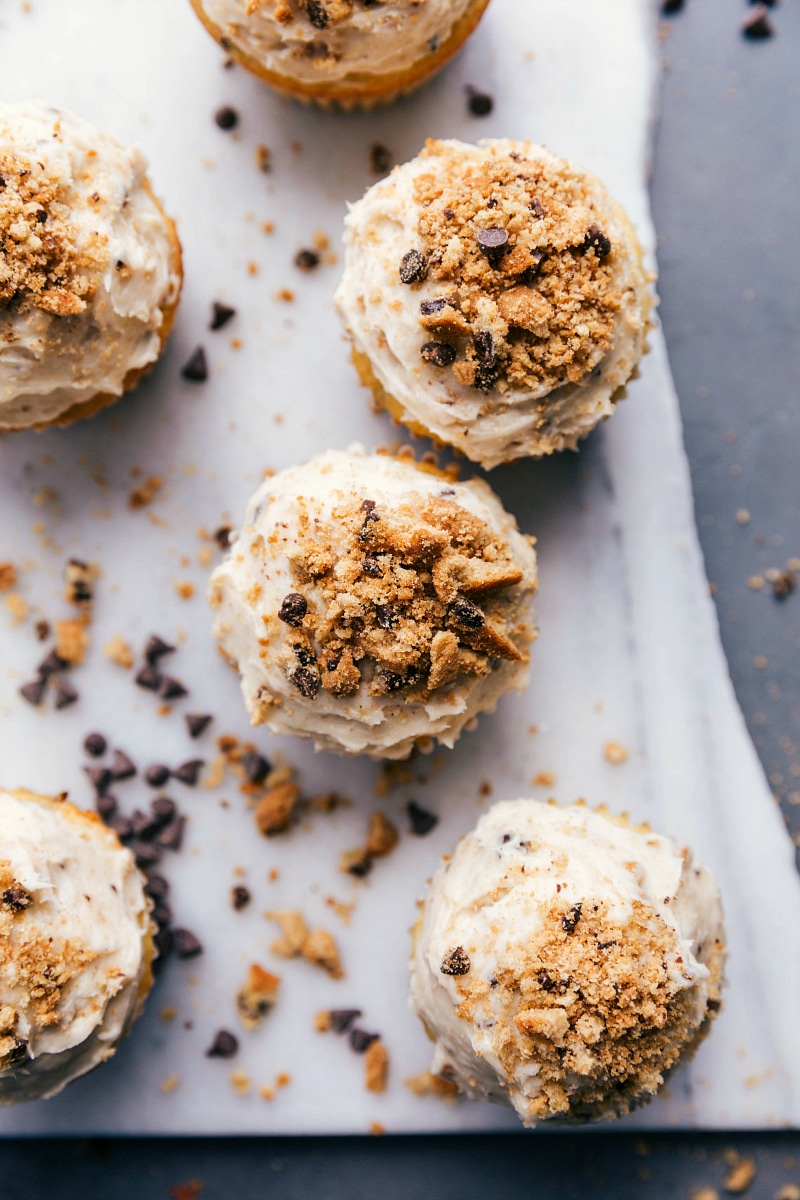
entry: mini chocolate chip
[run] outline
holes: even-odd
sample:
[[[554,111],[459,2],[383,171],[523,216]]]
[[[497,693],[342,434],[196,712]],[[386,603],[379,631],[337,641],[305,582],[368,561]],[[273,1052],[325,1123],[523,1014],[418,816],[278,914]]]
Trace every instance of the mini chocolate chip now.
[[[205,764],[203,760],[188,760],[171,772],[174,778],[189,786],[195,786],[198,780],[200,772]]]
[[[546,971],[541,971],[537,976],[537,982],[544,991],[549,992],[556,989],[556,983]]]
[[[157,951],[158,955],[153,964],[154,973],[161,970],[167,958],[172,954],[175,942],[174,933],[167,927],[161,927],[157,931],[153,938],[154,945]]]
[[[69,706],[77,701],[79,697],[78,692],[69,680],[61,678],[55,680],[53,689],[54,693],[54,706],[57,710],[61,710]]]
[[[19,912],[32,906],[34,902],[32,895],[21,885],[16,882],[2,892],[2,907],[13,912]]]
[[[113,819],[116,814],[118,805],[116,798],[112,795],[107,793],[97,795],[95,799],[95,809],[103,820],[108,823]]]
[[[456,350],[449,344],[436,341],[430,341],[425,343],[421,346],[420,353],[423,360],[441,368],[449,366],[455,361],[456,355]]]
[[[203,953],[203,949],[202,945],[196,936],[190,931],[184,928],[179,928],[174,930],[175,945],[175,954],[180,959],[189,959],[197,956]]]
[[[222,106],[215,112],[214,117],[215,122],[219,128],[225,131],[229,131],[233,129],[238,125],[239,119],[239,114],[235,109],[229,106]]]
[[[368,555],[363,559],[362,569],[365,574],[373,578],[380,578],[383,574],[383,570],[380,563],[376,557],[372,555]]]
[[[445,299],[439,298],[437,299],[427,300],[420,302],[420,314],[424,316],[429,316],[437,314],[443,311],[446,307],[451,307]]]
[[[529,204],[529,209],[537,219],[542,219],[546,216],[547,210],[541,200],[535,197]]]
[[[304,596],[296,592],[292,592],[285,596],[278,614],[279,619],[289,625],[295,627],[301,626],[302,622],[308,611],[308,605]]]
[[[393,162],[391,153],[387,147],[380,143],[373,143],[370,148],[369,153],[370,164],[372,172],[376,175],[385,175],[391,169]]]
[[[360,511],[367,513],[371,513],[375,510],[376,506],[376,502],[371,499],[364,499],[360,506]]]
[[[180,850],[183,840],[186,822],[186,818],[180,814],[166,823],[156,835],[156,841],[160,847],[173,851]]]
[[[661,7],[661,13],[666,16],[672,15],[683,10],[685,4],[685,0],[663,0]]]
[[[464,975],[470,971],[471,965],[469,957],[461,946],[456,946],[447,952],[444,957],[439,970],[444,974],[452,976],[459,976]]]
[[[26,701],[34,706],[39,706],[43,700],[47,685],[47,678],[39,678],[35,680],[23,685],[19,688],[19,692]]]
[[[298,691],[305,697],[311,699],[316,698],[320,688],[320,677],[317,672],[304,667],[299,667],[289,676],[290,680]]]
[[[118,813],[108,821],[109,827],[114,831],[121,840],[126,840],[132,836],[132,831],[130,818],[123,814]]]
[[[158,828],[157,824],[153,820],[151,815],[144,812],[136,808],[130,816],[133,836],[145,840],[149,840],[154,837]]]
[[[395,626],[400,617],[400,613],[394,605],[388,605],[377,604],[375,608],[377,625],[385,630],[390,630]]]
[[[49,622],[45,620],[38,620],[35,625],[35,634],[38,641],[45,641],[50,636],[51,628]]]
[[[308,249],[302,249],[297,252],[294,260],[295,266],[299,269],[305,272],[309,272],[315,269],[320,263],[320,255],[315,251]]]
[[[174,818],[177,812],[177,805],[175,801],[169,797],[165,796],[161,796],[152,801],[150,807],[151,816],[154,823],[159,827],[161,827]]]
[[[160,787],[170,778],[170,770],[165,764],[152,764],[145,769],[144,778],[148,785],[155,787]]]
[[[153,665],[161,658],[175,651],[176,647],[166,642],[157,635],[151,635],[146,642],[144,650],[144,657],[147,663]]]
[[[204,382],[208,379],[208,366],[205,351],[202,346],[197,346],[181,369],[181,374],[184,379],[188,381],[197,383]]]
[[[136,775],[136,767],[132,760],[121,750],[115,748],[110,769],[111,778],[115,780],[122,780],[130,778]]]
[[[202,735],[213,719],[211,715],[207,714],[185,714],[185,720],[189,735],[193,740]]]
[[[241,911],[250,904],[252,898],[249,889],[243,885],[235,885],[231,890],[231,899],[233,907],[236,911]]]
[[[465,596],[460,596],[450,605],[449,612],[450,616],[458,624],[468,629],[476,630],[482,628],[485,622],[485,616],[481,609]]]
[[[408,684],[414,681],[414,676],[405,676],[401,674],[387,670],[378,671],[378,681],[386,693],[390,694],[398,691]]]
[[[146,877],[144,888],[145,892],[155,899],[161,900],[169,894],[170,888],[169,883],[163,876],[156,874],[151,874]]]
[[[493,367],[496,358],[494,340],[490,331],[486,330],[481,330],[476,333],[473,340],[474,347],[478,358],[479,364],[483,367]]]
[[[106,792],[111,781],[111,773],[108,768],[100,766],[84,766],[84,771],[92,785],[96,793],[101,794]]]
[[[62,672],[69,666],[68,662],[58,655],[55,650],[51,650],[47,656],[42,661],[37,668],[37,674],[43,678],[48,678],[55,674]]]
[[[497,266],[509,249],[509,235],[506,229],[498,227],[490,227],[479,230],[476,239],[478,249],[487,258],[492,266]]]
[[[428,275],[428,264],[424,254],[413,248],[402,257],[399,269],[400,279],[403,284],[409,285],[423,282]]]
[[[151,915],[156,925],[162,928],[171,925],[173,918],[173,912],[170,906],[165,903],[158,903],[152,910]]]
[[[338,1034],[342,1034],[348,1031],[352,1025],[354,1021],[362,1015],[362,1011],[357,1009],[344,1009],[340,1010],[330,1010],[328,1014],[330,1022],[330,1027],[332,1031]]]
[[[3,1067],[16,1065],[24,1061],[28,1058],[28,1041],[13,1034],[13,1045],[5,1053],[3,1057]]]
[[[532,263],[519,277],[519,283],[528,286],[532,285],[540,275],[542,266],[547,256],[545,252],[537,250],[531,252]]]
[[[220,302],[214,301],[212,305],[212,317],[209,326],[209,330],[216,331],[224,327],[236,314],[236,309]]]
[[[294,653],[298,663],[302,666],[315,666],[317,661],[315,653],[312,647],[298,643],[293,646]]]
[[[612,248],[610,239],[606,235],[597,225],[593,224],[588,229],[584,239],[579,248],[580,253],[584,254],[593,249],[597,258],[601,260],[609,255]]]
[[[83,743],[83,747],[86,753],[92,757],[99,757],[103,755],[107,748],[107,742],[104,736],[100,733],[92,732],[86,736]]]
[[[773,594],[777,600],[784,600],[797,588],[797,577],[795,573],[789,569],[785,569],[772,579]]]
[[[407,804],[407,812],[409,819],[412,833],[418,836],[425,836],[438,824],[439,820],[437,815],[423,808],[412,800]]]
[[[225,551],[229,548],[230,542],[229,540],[232,530],[229,526],[220,526],[214,531],[213,538],[221,550]]]
[[[216,1057],[225,1059],[229,1059],[235,1056],[239,1048],[239,1044],[238,1040],[234,1034],[224,1029],[220,1029],[215,1035],[212,1043],[206,1052],[206,1057]]]
[[[133,842],[132,848],[137,866],[141,869],[145,869],[158,863],[161,858],[161,849],[152,842],[139,838]]]
[[[443,208],[443,213],[444,217],[448,220],[454,219],[455,215],[455,211],[449,207]]]
[[[742,35],[749,40],[763,40],[774,36],[775,30],[773,25],[769,18],[767,6],[763,3],[758,3],[753,7],[753,11],[745,20],[742,25]]]
[[[365,852],[359,856],[349,861],[346,867],[346,872],[357,878],[365,878],[371,872],[373,864],[372,856]]]
[[[161,683],[161,674],[154,665],[147,663],[139,670],[134,678],[135,683],[146,690],[157,691]]]
[[[159,690],[159,695],[166,700],[172,700],[184,697],[188,695],[188,689],[181,682],[174,678],[164,675]]]
[[[42,224],[47,222],[48,216],[47,212],[43,209],[39,209],[36,213],[36,217],[37,223]]]
[[[360,1028],[356,1027],[351,1030],[349,1037],[350,1044],[353,1050],[357,1053],[364,1053],[373,1042],[379,1040],[380,1034],[370,1033]]]
[[[561,921],[562,927],[567,933],[571,934],[574,930],[581,916],[582,904],[579,902],[572,906],[566,913],[562,915]]]
[[[262,783],[271,769],[271,764],[265,757],[254,751],[248,751],[242,756],[241,763],[247,781],[252,784],[258,784]]]
[[[468,107],[469,111],[473,116],[482,117],[489,115],[492,111],[494,106],[494,101],[491,95],[480,91],[467,84],[466,90],[468,99]]]
[[[721,1000],[716,998],[709,998],[707,1001],[707,1007],[710,1012],[717,1012],[721,1007]]]
[[[306,7],[308,18],[311,24],[316,28],[322,30],[326,29],[328,25],[328,14],[325,5],[319,0],[307,0]]]

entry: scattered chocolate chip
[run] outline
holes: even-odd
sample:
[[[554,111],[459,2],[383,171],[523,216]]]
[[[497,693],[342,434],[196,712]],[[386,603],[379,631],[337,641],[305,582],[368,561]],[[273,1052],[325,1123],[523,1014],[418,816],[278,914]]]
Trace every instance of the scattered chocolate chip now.
[[[519,278],[519,283],[525,286],[529,286],[533,284],[540,275],[542,266],[547,256],[545,252],[537,250],[531,252],[532,263],[522,274]]]
[[[162,900],[169,894],[170,888],[169,883],[163,876],[156,874],[152,874],[146,877],[144,888],[145,892],[153,898],[158,900]]]
[[[410,681],[403,675],[387,670],[378,671],[378,681],[385,692],[390,694],[400,690]]]
[[[30,893],[21,884],[15,883],[2,892],[2,907],[11,912],[19,912],[32,906],[34,901]]]
[[[206,1052],[206,1057],[216,1057],[225,1059],[229,1059],[235,1056],[239,1048],[239,1042],[235,1035],[227,1030],[221,1029],[215,1035],[212,1044]]]
[[[39,706],[43,700],[47,685],[47,678],[40,678],[23,685],[19,688],[19,692],[26,701],[34,706]]]
[[[376,507],[376,502],[371,499],[364,499],[360,506],[360,511],[367,513],[373,513]]]
[[[59,656],[55,650],[51,650],[49,654],[42,660],[37,669],[37,674],[42,678],[48,678],[55,674],[62,672],[69,666],[68,662]]]
[[[354,877],[363,879],[371,872],[373,865],[373,860],[371,855],[365,852],[363,854],[356,850],[356,856],[347,861],[346,871]]]
[[[449,303],[445,299],[437,298],[438,299],[425,300],[420,303],[420,314],[424,316],[430,316],[442,312],[445,308],[449,307]]]
[[[476,239],[478,249],[487,258],[493,267],[497,266],[509,249],[509,235],[506,229],[498,227],[490,227],[479,230]]]
[[[120,839],[124,841],[132,836],[132,830],[130,818],[123,814],[117,814],[107,822],[109,826],[117,835]]]
[[[721,1000],[716,998],[709,998],[707,1001],[707,1006],[708,1010],[712,1012],[716,1012],[720,1010],[721,1004]]]
[[[304,667],[299,667],[289,676],[290,680],[298,691],[305,697],[311,699],[316,698],[320,688],[320,677],[317,672]]]
[[[541,200],[535,197],[529,204],[529,209],[537,219],[542,219],[547,215],[547,211]]]
[[[685,0],[663,0],[661,7],[661,13],[666,16],[673,15],[683,10],[685,4]]]
[[[69,680],[61,678],[55,680],[53,689],[54,693],[54,706],[57,710],[61,710],[69,706],[77,701],[79,697],[78,692]]]
[[[368,555],[363,559],[362,569],[365,574],[373,578],[380,578],[383,574],[383,570],[377,558],[372,555]]]
[[[556,982],[552,978],[546,971],[541,971],[537,976],[537,982],[542,989],[547,992],[555,990],[557,986]]]
[[[476,630],[482,628],[485,622],[485,617],[481,609],[466,597],[460,596],[450,605],[449,612],[451,617],[458,624],[466,628]]]
[[[797,588],[797,577],[794,571],[787,569],[780,572],[772,581],[773,592],[776,599],[781,600],[785,599]]]
[[[376,604],[375,609],[377,625],[385,630],[390,630],[396,625],[400,615],[399,611],[395,606],[388,604]]]
[[[150,815],[136,808],[130,817],[133,836],[145,840],[149,840],[154,837],[158,827]]]
[[[370,148],[369,153],[369,159],[372,172],[376,175],[384,175],[389,172],[393,164],[393,159],[391,153],[387,147],[380,143],[373,143]]]
[[[179,815],[168,821],[156,835],[156,841],[160,847],[173,851],[180,850],[183,840],[186,822],[186,817]]]
[[[430,341],[425,343],[421,346],[420,353],[423,360],[441,368],[449,366],[455,361],[456,355],[456,349],[449,344],[436,341]]]
[[[471,965],[469,957],[461,946],[457,946],[447,952],[444,957],[439,970],[444,974],[452,976],[459,976],[464,975],[470,971]]]
[[[173,917],[173,912],[170,906],[165,903],[159,903],[152,910],[151,915],[157,926],[161,928],[168,926],[172,923]]]
[[[308,611],[308,605],[304,596],[296,592],[292,592],[285,596],[278,614],[279,619],[290,626],[297,627],[301,626],[302,622]]]
[[[157,635],[151,635],[146,642],[144,650],[144,657],[147,663],[153,665],[161,658],[175,651],[176,647],[166,642]]]
[[[173,777],[188,786],[195,786],[198,780],[200,772],[205,764],[203,760],[188,760],[176,768],[172,773]]]
[[[188,695],[188,691],[184,685],[175,678],[164,675],[159,690],[159,695],[166,700],[172,700],[184,697]]]
[[[263,756],[254,751],[248,751],[242,756],[241,763],[247,781],[252,784],[258,784],[262,783],[271,769],[271,763]]]
[[[161,683],[161,675],[157,668],[148,662],[139,670],[134,678],[135,683],[142,688],[153,691],[157,691]]]
[[[202,954],[203,949],[202,945],[196,936],[188,930],[183,928],[174,929],[175,947],[176,956],[180,959],[189,959]]]
[[[152,842],[140,838],[134,841],[132,847],[137,866],[141,869],[145,869],[158,863],[161,858],[161,848]]]
[[[466,87],[468,110],[473,116],[482,117],[489,115],[492,111],[494,106],[494,101],[492,96],[469,85]]]
[[[416,802],[412,800],[407,804],[407,812],[409,819],[412,833],[418,836],[425,836],[438,824],[439,820],[437,815],[419,806]]]
[[[455,215],[455,211],[449,207],[443,208],[443,213],[444,217],[448,220],[454,219]]]
[[[221,550],[225,551],[229,548],[230,542],[230,536],[233,531],[230,526],[220,526],[213,533],[213,538]]]
[[[38,620],[35,625],[35,635],[38,641],[46,641],[51,632],[51,628],[49,622],[45,620]]]
[[[238,125],[239,119],[239,115],[237,111],[230,106],[222,106],[215,112],[214,117],[215,122],[219,128],[225,131],[233,130]]]
[[[302,249],[297,252],[294,260],[295,266],[299,269],[305,272],[309,272],[315,269],[320,263],[320,255],[315,251],[308,249]]]
[[[97,795],[95,799],[95,809],[103,820],[108,823],[115,817],[118,805],[115,797],[110,794],[106,793]]]
[[[158,956],[153,963],[154,972],[158,972],[163,966],[165,961],[171,954],[174,948],[175,940],[172,930],[167,927],[161,927],[157,931],[153,938],[154,945],[157,951]]]
[[[562,927],[567,933],[571,934],[574,930],[581,916],[582,904],[579,902],[570,908],[566,913],[562,915],[561,921]]]
[[[84,766],[83,770],[87,776],[97,794],[101,794],[106,792],[111,781],[111,773],[108,768],[100,766]]]
[[[213,719],[211,715],[207,714],[186,714],[185,719],[189,736],[193,739],[198,738],[207,728]]]
[[[83,747],[86,753],[92,757],[99,757],[103,755],[107,748],[107,742],[104,736],[100,733],[92,732],[86,736],[83,743]]]
[[[597,258],[601,260],[609,255],[612,247],[610,240],[598,226],[593,224],[589,228],[582,243],[579,248],[579,253],[584,254],[593,249]]]
[[[208,378],[208,366],[205,352],[203,346],[197,346],[190,356],[181,370],[181,374],[184,379],[191,382],[205,382]]]
[[[399,271],[401,282],[408,285],[424,282],[428,272],[428,263],[424,255],[416,249],[412,249],[405,254],[401,260]]]
[[[752,12],[745,20],[742,25],[742,35],[749,40],[763,40],[774,36],[775,30],[769,17],[766,3],[756,3],[753,8]]]
[[[379,1040],[380,1034],[370,1033],[360,1028],[356,1027],[350,1031],[349,1039],[352,1049],[357,1053],[364,1053],[373,1042]]]
[[[306,9],[309,21],[316,28],[322,30],[326,29],[328,25],[328,14],[325,5],[319,0],[307,0]]]
[[[329,1015],[330,1027],[333,1032],[340,1034],[347,1032],[350,1028],[355,1020],[362,1016],[362,1011],[357,1009],[344,1009],[340,1010],[330,1010]]]
[[[13,1034],[13,1044],[10,1048],[6,1050],[3,1056],[3,1067],[13,1066],[25,1061],[28,1057],[28,1041]]]
[[[235,885],[231,890],[231,899],[233,907],[236,912],[241,911],[249,905],[252,898],[249,889],[243,885]]]
[[[212,305],[212,317],[209,326],[209,330],[216,331],[224,327],[236,314],[236,309],[220,302],[214,301]]]
[[[173,818],[174,818],[177,812],[177,804],[169,797],[165,796],[161,796],[152,801],[150,806],[150,810],[153,822],[159,827],[163,826]]]
[[[110,768],[110,772],[112,780],[122,780],[130,778],[136,775],[136,767],[132,760],[121,750],[115,748],[112,758],[112,762]]]
[[[162,764],[152,764],[145,769],[144,778],[148,785],[155,787],[159,787],[166,783],[170,776],[170,771],[168,767]]]

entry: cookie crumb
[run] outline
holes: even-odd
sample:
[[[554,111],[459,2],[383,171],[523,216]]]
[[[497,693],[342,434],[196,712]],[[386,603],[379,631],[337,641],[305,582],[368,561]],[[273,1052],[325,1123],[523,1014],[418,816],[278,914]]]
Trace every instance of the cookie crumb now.
[[[333,979],[341,979],[344,975],[338,948],[335,939],[329,932],[322,930],[313,930],[305,939],[301,948],[301,954],[310,964],[322,967]]]
[[[405,1079],[405,1086],[417,1096],[433,1096],[450,1100],[455,1099],[458,1095],[458,1086],[453,1082],[445,1079],[429,1071]]]
[[[607,762],[613,765],[620,765],[627,761],[629,756],[629,751],[621,744],[614,741],[610,741],[605,744],[604,753]]]
[[[249,1075],[242,1070],[237,1070],[230,1073],[229,1080],[235,1092],[240,1095],[247,1095],[251,1088],[251,1080]]]
[[[245,1028],[251,1030],[256,1029],[263,1019],[275,1005],[281,978],[265,970],[257,964],[251,964],[245,982],[237,994],[236,1001],[238,1013]]]
[[[175,1074],[171,1074],[164,1078],[160,1085],[160,1090],[166,1094],[171,1094],[177,1089],[180,1083],[179,1077]]]
[[[277,912],[266,912],[267,918],[277,923],[281,928],[282,936],[274,941],[270,948],[272,952],[280,957],[291,958],[300,956],[303,945],[310,934],[303,915],[297,910],[284,910]]]
[[[388,1081],[389,1063],[389,1057],[387,1049],[381,1040],[377,1039],[368,1046],[365,1053],[365,1088],[369,1091],[376,1093],[382,1093],[386,1091]]]
[[[10,562],[0,563],[0,591],[6,591],[15,587],[17,582],[17,572],[14,564]]]
[[[163,486],[163,479],[154,475],[148,477],[144,483],[131,490],[128,499],[128,507],[133,510],[144,508],[153,502]]]
[[[539,771],[532,781],[532,785],[535,786],[552,787],[556,781],[556,777],[554,773],[550,771]]]
[[[103,650],[104,655],[123,669],[128,670],[132,668],[134,664],[134,654],[128,642],[120,635],[116,633],[105,646]]]
[[[726,1177],[723,1184],[725,1191],[731,1194],[741,1194],[748,1190],[756,1175],[756,1169],[755,1160],[746,1157],[735,1164]]]
[[[255,820],[260,833],[266,837],[282,832],[288,827],[300,797],[300,787],[293,781],[273,785],[261,798],[255,808]]]
[[[56,637],[56,652],[60,658],[71,666],[79,665],[83,662],[89,645],[89,636],[87,630],[87,617],[58,620],[55,625]]]

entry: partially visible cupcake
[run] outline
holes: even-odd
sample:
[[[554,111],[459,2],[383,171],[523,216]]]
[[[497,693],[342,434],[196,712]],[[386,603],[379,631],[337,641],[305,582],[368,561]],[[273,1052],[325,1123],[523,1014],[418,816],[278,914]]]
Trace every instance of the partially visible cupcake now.
[[[415,933],[410,1001],[436,1045],[431,1071],[455,1082],[467,1095],[513,1106],[526,1126],[550,1119],[582,1121],[620,1116],[654,1096],[673,1067],[691,1057],[719,1009],[725,954],[723,919],[718,887],[710,872],[668,839],[580,804],[564,808],[528,799],[495,804],[446,858],[429,885]]]
[[[53,1096],[72,1081],[110,1058],[140,1012],[152,980],[153,945],[149,903],[132,854],[95,814],[81,811],[65,801],[18,791],[0,792],[0,1105]]]
[[[167,216],[150,188],[143,156],[137,148],[125,149],[81,118],[35,101],[0,106],[0,430],[41,429],[91,415],[129,390],[160,355],[173,321],[182,283],[181,248],[173,221]]]
[[[536,632],[530,599],[537,583],[534,548],[484,481],[457,483],[411,459],[365,454],[356,446],[347,452],[330,452],[266,480],[250,501],[243,529],[210,582],[210,602],[214,611],[214,634],[224,654],[239,671],[244,699],[252,724],[266,723],[273,732],[312,737],[317,748],[392,760],[407,757],[416,745],[453,744],[466,724],[481,712],[492,711],[503,692],[524,687],[528,674],[528,647]]]
[[[429,141],[419,155],[370,188],[346,217],[344,273],[335,298],[353,343],[353,359],[363,383],[372,389],[376,402],[409,428],[455,447],[486,468],[525,456],[540,456],[572,447],[613,411],[644,352],[651,300],[637,237],[626,215],[597,179],[571,163],[532,143],[500,140],[471,145],[453,141]]]
[[[194,9],[209,32],[232,57],[274,87],[300,100],[327,106],[367,108],[390,100],[423,84],[457,52],[477,25],[489,0],[353,0],[192,0]]]

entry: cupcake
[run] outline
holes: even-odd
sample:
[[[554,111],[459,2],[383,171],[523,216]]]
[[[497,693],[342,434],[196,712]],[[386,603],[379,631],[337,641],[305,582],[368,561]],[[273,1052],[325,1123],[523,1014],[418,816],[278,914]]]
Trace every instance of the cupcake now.
[[[719,890],[711,874],[671,841],[579,804],[566,808],[521,799],[494,805],[443,863],[429,885],[415,933],[410,1002],[435,1044],[432,1071],[454,1082],[468,1095],[512,1106],[527,1126],[550,1118],[578,1121],[621,1116],[656,1094],[669,1070],[692,1055],[719,1009],[725,951]]]
[[[471,34],[487,6],[486,0],[349,0],[192,0],[194,9],[209,32],[232,57],[274,87],[300,100],[326,106],[367,108],[386,102],[423,84],[451,58]]]
[[[0,1105],[53,1096],[73,1080],[110,1058],[140,1012],[151,983],[152,933],[148,901],[133,856],[95,814],[81,811],[65,801],[20,791],[0,792]]]
[[[595,177],[532,143],[500,140],[471,145],[452,140],[428,142],[421,154],[370,188],[346,218],[344,273],[335,298],[353,343],[353,358],[362,382],[372,390],[377,404],[415,432],[454,447],[486,468],[525,456],[537,457],[572,448],[613,410],[645,349],[650,296],[638,241],[629,220]]]
[[[530,599],[537,583],[534,548],[484,481],[458,482],[409,458],[367,454],[355,446],[347,452],[332,451],[267,479],[250,501],[243,530],[211,580],[210,601],[215,613],[214,633],[222,651],[239,672],[245,704],[253,724],[266,723],[273,732],[312,737],[317,748],[381,759],[406,758],[415,746],[453,745],[464,726],[480,713],[493,710],[504,691],[523,688],[528,676],[528,646],[536,633]]]
[[[138,149],[125,149],[80,118],[36,101],[18,104],[0,104],[0,391],[0,430],[41,429],[91,415],[126,392],[158,358],[174,318],[182,281],[181,250],[174,224],[164,212],[149,185],[144,158]]]

